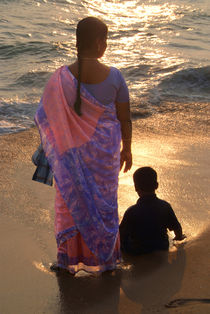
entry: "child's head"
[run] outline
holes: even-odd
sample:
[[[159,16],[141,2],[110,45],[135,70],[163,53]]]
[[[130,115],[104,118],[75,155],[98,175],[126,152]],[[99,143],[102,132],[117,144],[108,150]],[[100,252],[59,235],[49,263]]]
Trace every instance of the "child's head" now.
[[[154,193],[157,188],[158,188],[157,175],[156,171],[150,167],[143,167],[136,170],[133,176],[134,183],[136,191],[139,195]]]

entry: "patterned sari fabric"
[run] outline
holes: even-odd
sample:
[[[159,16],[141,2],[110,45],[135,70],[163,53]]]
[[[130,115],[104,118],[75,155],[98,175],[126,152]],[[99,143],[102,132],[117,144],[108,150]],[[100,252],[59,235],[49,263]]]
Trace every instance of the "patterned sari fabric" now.
[[[35,117],[35,121],[39,129],[42,143],[47,159],[53,172],[56,184],[55,219],[55,229],[58,251],[58,266],[67,269],[73,274],[81,269],[88,271],[103,271],[115,268],[120,261],[120,250],[119,243],[117,201],[118,178],[120,162],[120,145],[121,137],[120,124],[116,116],[115,104],[104,105],[98,102],[82,85],[81,89],[82,109],[82,117],[76,114],[73,107],[76,97],[77,81],[65,65],[54,73],[47,84]]]

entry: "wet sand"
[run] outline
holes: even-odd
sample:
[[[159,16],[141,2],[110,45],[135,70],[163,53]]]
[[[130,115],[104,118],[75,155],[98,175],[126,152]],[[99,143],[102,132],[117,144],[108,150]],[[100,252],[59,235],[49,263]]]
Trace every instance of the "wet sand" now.
[[[139,313],[210,313],[210,304],[203,303],[198,300],[210,298],[210,282],[210,256],[209,193],[209,142],[206,136],[199,137],[182,135],[178,138],[171,136],[151,133],[147,130],[138,134],[134,132],[134,166],[130,174],[120,175],[119,202],[120,218],[128,206],[136,201],[136,195],[132,185],[131,175],[138,166],[151,165],[158,171],[160,183],[158,195],[171,203],[188,237],[185,243],[171,249],[169,253],[157,253],[132,259],[125,256],[123,267],[114,274],[105,274],[99,277],[79,276],[74,278],[69,275],[63,275],[57,276],[49,271],[48,265],[56,259],[56,246],[53,227],[54,189],[31,180],[34,168],[31,162],[31,156],[39,142],[39,136],[37,130],[31,129],[23,133],[0,136],[0,165],[1,169],[0,186],[0,206],[1,210],[0,231],[1,250],[0,265],[0,313],[4,314],[17,313],[45,313],[49,314],[70,313],[76,314],[91,313],[130,313],[134,314]],[[171,301],[178,298],[193,299],[175,308],[168,308],[164,306]]]

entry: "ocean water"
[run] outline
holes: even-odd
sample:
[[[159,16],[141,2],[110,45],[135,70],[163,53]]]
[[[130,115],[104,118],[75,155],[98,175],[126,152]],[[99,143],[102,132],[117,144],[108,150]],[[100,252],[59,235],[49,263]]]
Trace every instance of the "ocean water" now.
[[[138,121],[152,117],[168,116],[168,121],[174,118],[174,113],[181,113],[181,117],[187,116],[206,133],[209,122],[208,118],[210,97],[210,0],[131,0],[127,1],[123,0],[32,0],[1,0],[0,5],[0,134],[10,133],[29,128],[34,125],[33,118],[46,81],[54,70],[64,64],[69,64],[75,60],[75,30],[78,20],[90,15],[99,17],[105,21],[109,28],[108,48],[102,60],[106,63],[119,68],[124,75],[130,90],[131,106],[133,118]]]

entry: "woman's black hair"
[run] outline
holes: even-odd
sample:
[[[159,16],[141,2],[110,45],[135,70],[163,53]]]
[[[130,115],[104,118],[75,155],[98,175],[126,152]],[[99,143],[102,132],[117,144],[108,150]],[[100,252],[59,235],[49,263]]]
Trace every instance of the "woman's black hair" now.
[[[76,100],[74,105],[74,109],[76,113],[80,116],[81,116],[81,104],[80,89],[81,83],[82,61],[82,54],[87,51],[94,48],[96,41],[97,38],[105,38],[107,35],[108,29],[105,23],[98,19],[99,18],[91,17],[87,17],[80,21],[79,22],[77,26],[76,35],[77,42],[76,46],[77,46],[78,68],[78,78],[77,93]],[[96,58],[98,57],[97,55]]]
[[[74,104],[74,109],[76,113],[80,116],[82,115],[81,112],[81,99],[80,94],[81,78],[81,71],[82,63],[81,56],[79,52],[79,50],[77,55],[78,59],[78,78],[77,91],[76,100]]]

